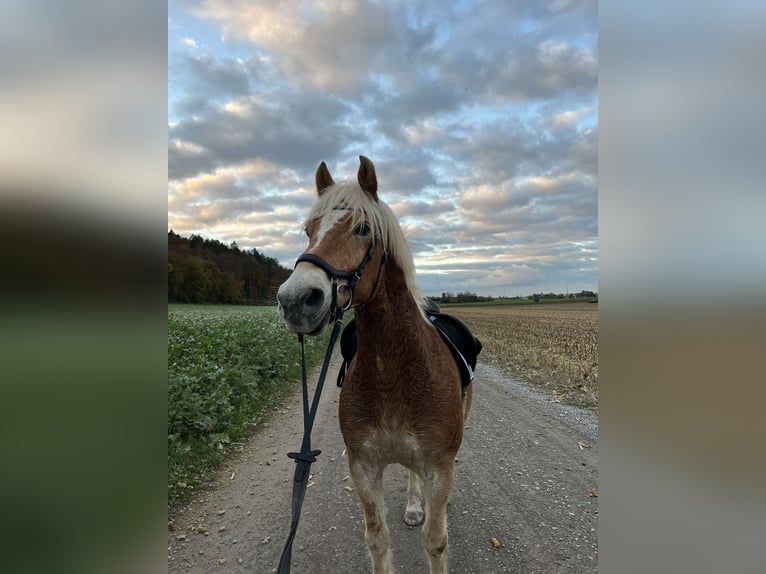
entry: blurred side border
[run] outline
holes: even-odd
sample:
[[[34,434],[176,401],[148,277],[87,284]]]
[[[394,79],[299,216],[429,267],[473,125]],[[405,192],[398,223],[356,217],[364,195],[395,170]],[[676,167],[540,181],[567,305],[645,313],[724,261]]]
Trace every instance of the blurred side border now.
[[[766,210],[766,163],[759,159],[764,150],[766,77],[761,73],[766,44],[763,34],[764,8],[761,2],[711,2],[702,10],[692,2],[599,3],[599,84],[600,402],[599,572],[760,572],[766,559],[766,497],[762,479],[766,473],[764,359],[766,344],[766,252],[761,219]]]
[[[3,454],[0,495],[3,512],[0,541],[4,572],[160,572],[166,569],[166,376],[167,5],[154,2],[18,2],[5,3],[0,35],[0,251],[3,272],[0,287],[0,363],[0,450]]]

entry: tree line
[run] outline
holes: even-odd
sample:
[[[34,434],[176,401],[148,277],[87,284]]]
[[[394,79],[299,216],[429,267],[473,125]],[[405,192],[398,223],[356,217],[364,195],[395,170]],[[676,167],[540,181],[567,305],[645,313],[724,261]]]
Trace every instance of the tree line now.
[[[598,295],[596,292],[584,290],[578,293],[571,293],[567,294],[557,293],[534,293],[527,296],[502,297],[482,296],[468,291],[455,294],[451,292],[442,292],[441,296],[429,297],[438,303],[460,303],[483,302],[502,300],[531,300],[535,302],[551,299],[578,299],[582,298],[597,299]]]
[[[168,233],[168,301],[186,303],[274,304],[276,290],[290,275],[291,271],[279,265],[276,259],[264,255],[254,248],[250,250],[241,250],[234,241],[229,246],[218,240],[204,238],[193,233],[188,239],[177,234],[171,229]]]

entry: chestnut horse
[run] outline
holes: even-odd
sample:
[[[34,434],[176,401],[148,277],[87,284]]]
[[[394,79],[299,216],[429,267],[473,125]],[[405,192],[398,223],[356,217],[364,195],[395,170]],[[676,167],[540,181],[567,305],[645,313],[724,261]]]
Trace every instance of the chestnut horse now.
[[[472,385],[467,386],[464,400],[461,395],[461,378],[454,359],[435,328],[425,317],[425,301],[415,282],[415,270],[411,250],[391,209],[378,198],[375,168],[369,159],[361,155],[357,183],[335,183],[324,161],[315,172],[319,199],[304,223],[309,243],[290,278],[278,290],[279,311],[289,330],[298,334],[316,335],[324,331],[334,315],[333,305],[354,308],[359,348],[345,376],[339,399],[339,421],[347,452],[350,473],[364,511],[366,540],[375,574],[393,573],[389,529],[386,523],[382,481],[383,469],[396,462],[409,470],[407,502],[404,520],[409,526],[423,522],[422,535],[432,574],[446,574],[448,539],[446,517],[447,502],[453,486],[456,454],[461,444],[464,425],[470,410]],[[358,277],[349,284],[348,278],[356,271]]]

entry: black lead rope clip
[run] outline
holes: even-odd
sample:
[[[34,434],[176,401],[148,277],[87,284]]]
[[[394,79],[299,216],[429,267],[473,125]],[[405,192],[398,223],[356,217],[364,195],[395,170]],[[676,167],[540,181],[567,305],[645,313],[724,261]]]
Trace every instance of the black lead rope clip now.
[[[311,464],[316,462],[316,456],[320,455],[322,450],[312,450],[312,451],[308,453],[298,453],[294,452],[286,454],[288,457],[297,461],[300,461]]]

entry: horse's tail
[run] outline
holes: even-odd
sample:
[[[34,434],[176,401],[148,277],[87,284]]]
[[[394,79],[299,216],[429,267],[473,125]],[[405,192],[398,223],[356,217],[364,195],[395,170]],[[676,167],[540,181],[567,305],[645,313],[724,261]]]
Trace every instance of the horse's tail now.
[[[472,394],[473,384],[469,384],[464,388],[465,394],[463,398],[463,425],[467,424],[469,417],[471,408],[472,400]]]

